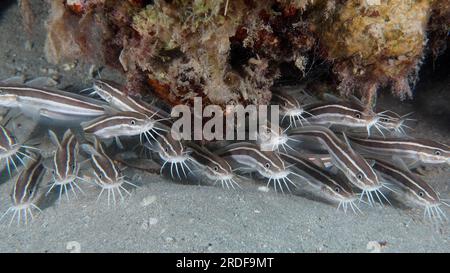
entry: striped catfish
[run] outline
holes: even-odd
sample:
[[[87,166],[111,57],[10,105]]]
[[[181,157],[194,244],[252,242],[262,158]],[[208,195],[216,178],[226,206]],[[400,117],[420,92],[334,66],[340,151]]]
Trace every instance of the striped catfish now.
[[[332,157],[328,154],[313,154],[310,153],[306,154],[302,154],[303,157],[314,163],[318,166],[326,169],[331,168],[333,164],[332,161]]]
[[[146,145],[147,148],[155,152],[159,155],[163,162],[160,172],[162,173],[166,164],[170,164],[170,169],[171,177],[174,178],[173,171],[175,170],[179,178],[182,179],[179,170],[179,166],[185,177],[187,177],[187,174],[185,170],[185,166],[190,172],[192,172],[188,164],[190,151],[186,149],[181,141],[177,140],[172,136],[172,133],[169,129],[166,133],[159,136],[156,142],[156,144]]]
[[[446,217],[445,214],[440,207],[441,203],[447,206],[449,205],[439,198],[439,196],[431,186],[425,181],[405,168],[398,167],[399,164],[393,164],[376,158],[372,158],[375,162],[373,166],[374,169],[381,174],[381,176],[390,182],[401,188],[408,200],[413,202],[414,204],[425,207],[424,213],[424,217],[426,216],[432,219],[437,219],[442,221]]]
[[[0,125],[0,161],[6,160],[6,167],[8,171],[9,176],[11,177],[11,164],[16,170],[17,166],[15,159],[16,159],[24,165],[22,160],[18,154],[26,155],[20,152],[21,145],[17,143],[15,138],[13,134],[4,126]]]
[[[18,143],[16,138],[12,131],[6,128],[7,124],[9,123],[10,119],[3,125],[0,125],[0,161],[5,160],[7,170],[10,177],[12,176],[11,167],[12,165],[16,169],[19,167],[15,159],[23,165],[25,165],[23,158],[31,159],[28,154],[28,150],[37,150],[39,149],[20,143]],[[16,128],[13,124],[13,130]]]
[[[215,154],[210,151],[204,147],[196,144],[190,141],[187,145],[190,149],[189,157],[190,161],[194,163],[200,170],[200,173],[216,183],[220,182],[222,186],[229,188],[230,186],[234,189],[234,185],[240,186],[234,179],[235,176],[232,169],[230,165],[226,160]]]
[[[268,187],[273,180],[274,182],[275,191],[277,188],[277,183],[280,188],[283,191],[281,184],[282,181],[289,191],[288,182],[296,187],[295,183],[287,176],[292,173],[286,166],[284,162],[276,152],[268,151],[261,151],[259,147],[255,144],[247,142],[237,142],[239,143],[234,143],[227,146],[219,152],[219,156],[230,158],[245,167],[241,169],[247,169],[258,172],[259,174],[268,179]]]
[[[138,112],[146,115],[155,119],[168,121],[170,114],[159,108],[153,105],[148,104],[138,99],[132,97],[124,92],[125,87],[113,81],[108,80],[96,79],[93,86],[94,93],[100,96],[104,100],[112,107],[120,111],[134,112]]]
[[[297,127],[297,121],[302,127],[304,122],[306,122],[305,115],[311,116],[312,114],[306,111],[297,99],[290,95],[285,92],[272,92],[272,100],[279,105],[280,109],[280,115],[282,116],[281,121],[282,122],[287,118],[289,118],[289,127]]]
[[[450,165],[450,146],[432,140],[416,138],[399,138],[395,137],[385,138],[377,137],[365,138],[354,136],[348,136],[349,139],[356,148],[364,152],[368,152],[374,155],[380,155],[410,160],[414,161],[409,166],[414,167],[417,163],[430,164],[446,164]]]
[[[42,159],[41,155],[35,155],[33,154],[27,164],[17,177],[11,194],[12,206],[4,213],[0,219],[0,223],[4,217],[10,213],[13,213],[9,223],[10,226],[17,215],[17,225],[19,225],[23,222],[28,223],[28,215],[29,213],[32,219],[34,217],[32,211],[34,209],[41,211],[36,204],[38,188],[41,181],[45,173],[45,169],[42,163]]]
[[[319,143],[325,147],[332,159],[333,165],[343,172],[343,173],[352,184],[362,190],[361,198],[366,194],[371,205],[374,201],[372,193],[373,191],[381,203],[381,200],[378,194],[385,198],[383,193],[380,191],[381,185],[377,175],[370,165],[362,156],[358,154],[346,143],[340,140],[332,131],[327,128],[318,126],[304,126],[306,127],[292,129],[288,133],[289,136],[295,138],[304,138],[304,137],[317,139]]]
[[[102,102],[64,91],[32,87],[24,85],[13,85],[0,83],[0,106],[10,108],[19,108],[22,113],[37,120],[42,118],[47,119],[53,122],[57,122],[62,125],[67,126],[77,125],[81,122],[103,115],[105,110]]]
[[[140,136],[142,143],[142,138],[145,137],[150,143],[150,138],[157,140],[153,134],[160,135],[157,130],[165,131],[156,121],[144,114],[136,112],[120,112],[118,113],[102,116],[93,120],[81,123],[81,127],[86,134],[94,135],[102,139],[115,138],[125,136]]]
[[[310,115],[306,117],[306,121],[313,125],[318,125],[340,127],[351,129],[365,129],[370,136],[371,127],[377,124],[379,118],[376,113],[355,102],[339,101],[335,101],[331,102],[327,102],[315,103],[305,106],[305,112]]]
[[[408,121],[413,121],[414,119],[407,118],[412,112],[402,116],[392,111],[387,110],[377,114],[379,117],[377,124],[374,126],[378,127],[380,132],[384,136],[382,129],[390,133],[395,136],[401,137],[407,135],[405,129],[405,128],[412,129],[412,128],[405,124],[407,120]]]
[[[122,202],[124,201],[123,191],[129,195],[132,194],[122,185],[127,184],[132,186],[136,186],[134,184],[126,180],[124,176],[119,168],[115,163],[105,152],[101,144],[98,139],[94,136],[94,145],[86,144],[82,144],[81,146],[84,151],[90,155],[91,162],[92,168],[93,166],[94,181],[97,185],[101,187],[101,191],[98,196],[97,201],[101,197],[102,193],[106,190],[108,194],[108,207],[110,204],[110,202],[111,196],[115,205],[116,203],[116,190],[121,198]]]
[[[48,194],[54,187],[59,186],[59,200],[61,200],[61,196],[64,188],[68,202],[69,200],[69,195],[68,190],[70,189],[73,193],[75,197],[77,196],[75,190],[76,187],[80,192],[84,193],[78,184],[78,180],[84,181],[78,174],[80,168],[78,163],[79,145],[77,139],[69,128],[64,134],[61,142],[53,131],[49,130],[49,135],[51,140],[56,147],[56,150],[53,155],[53,171],[52,169],[53,181],[47,193]]]
[[[338,208],[342,207],[346,213],[348,206],[356,213],[356,211],[360,211],[357,205],[354,203],[357,199],[357,195],[349,184],[338,176],[326,171],[308,159],[297,153],[293,154],[280,154],[281,158],[295,167],[299,171],[299,175],[303,176],[309,184],[316,188],[318,187],[323,194],[329,199],[339,202]]]
[[[264,128],[256,133],[256,141],[259,146],[261,150],[268,151],[280,151],[280,146],[285,153],[289,150],[295,150],[287,143],[290,141],[295,141],[295,139],[289,138],[286,133],[287,129],[280,127],[272,128],[272,124],[270,123],[262,127]]]

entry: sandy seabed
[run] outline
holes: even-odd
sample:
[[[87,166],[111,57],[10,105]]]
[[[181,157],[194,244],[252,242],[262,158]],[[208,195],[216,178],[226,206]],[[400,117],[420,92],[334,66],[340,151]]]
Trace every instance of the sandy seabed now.
[[[0,252],[68,252],[72,251],[91,252],[367,252],[379,250],[383,252],[450,252],[450,236],[448,223],[437,228],[423,220],[422,211],[388,206],[383,208],[362,206],[363,215],[346,214],[330,205],[310,198],[259,190],[265,182],[243,181],[241,190],[228,190],[212,186],[202,186],[173,181],[156,175],[128,169],[127,174],[138,186],[123,204],[107,207],[106,196],[96,203],[99,188],[84,187],[86,194],[76,199],[47,202],[40,213],[29,226],[0,225]],[[33,45],[27,44],[27,35],[21,35],[20,15],[16,3],[0,8],[0,79],[22,74],[30,78],[44,76],[58,78],[58,87],[73,91],[85,88],[90,84],[90,65],[85,63],[53,65],[46,62],[43,56],[44,33],[43,19],[46,15],[46,7],[34,4],[35,13],[40,15],[34,28]],[[400,113],[416,112],[415,116],[419,121],[412,135],[429,138],[447,143],[450,129],[448,125],[442,125],[435,118],[417,110],[414,103],[408,102],[401,103],[389,97],[384,97],[379,103],[385,108],[394,110]],[[439,191],[444,198],[449,198],[449,168],[440,169],[434,168],[427,170],[425,178]],[[0,211],[5,211],[9,207],[12,182],[0,182]],[[117,74],[106,69],[102,73],[103,78],[118,78]]]

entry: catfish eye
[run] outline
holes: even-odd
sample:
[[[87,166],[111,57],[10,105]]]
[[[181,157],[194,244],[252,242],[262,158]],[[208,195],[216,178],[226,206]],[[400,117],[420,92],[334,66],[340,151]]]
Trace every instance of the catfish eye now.
[[[168,147],[165,147],[164,150],[166,152],[170,151],[169,150]]]
[[[54,175],[57,173],[55,172],[57,171],[53,170],[50,172]]]
[[[101,179],[104,177],[102,176],[104,175],[100,174],[97,176]]]
[[[131,120],[130,124],[131,122],[131,125],[135,125],[136,123],[136,121],[135,120]]]
[[[266,163],[265,166],[265,168],[269,169],[270,167],[270,163]]]
[[[385,118],[380,119],[384,122],[388,122],[388,120],[389,119]]]
[[[216,171],[220,170],[219,169],[218,166],[214,166],[213,170]]]
[[[356,177],[360,180],[363,178],[363,174],[362,173],[358,173]]]
[[[422,197],[425,195],[423,191],[419,191],[418,194],[421,198]]]
[[[340,188],[338,187],[337,187],[333,190],[335,190],[335,192],[339,193],[340,192]]]
[[[441,151],[437,150],[435,151],[435,155],[440,156],[441,155]]]
[[[355,117],[359,119],[360,117],[361,119],[361,114],[360,113],[356,113],[355,116]]]

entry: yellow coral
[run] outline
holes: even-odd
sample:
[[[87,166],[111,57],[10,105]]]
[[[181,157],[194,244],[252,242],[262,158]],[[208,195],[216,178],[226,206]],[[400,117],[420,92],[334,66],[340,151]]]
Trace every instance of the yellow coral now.
[[[422,55],[425,43],[426,26],[430,15],[430,0],[407,1],[401,0],[350,0],[337,6],[334,17],[326,24],[321,26],[321,40],[328,53],[328,59],[335,61],[349,61],[353,67],[353,73],[355,77],[368,73],[374,78],[387,79],[394,82],[403,82],[410,72],[414,70]],[[411,90],[395,90],[402,96]],[[402,83],[403,87],[408,86]]]
[[[353,56],[358,56],[364,66],[379,62],[386,58],[391,60],[394,64],[387,62],[381,69],[389,76],[394,76],[403,69],[402,65],[407,58],[421,56],[425,39],[425,29],[429,14],[430,1],[423,0],[417,1],[392,0],[388,1],[379,1],[381,5],[368,5],[363,3],[367,1],[351,0],[339,10],[339,17],[333,21],[332,26],[324,31],[323,40],[329,51],[331,58],[345,58]]]

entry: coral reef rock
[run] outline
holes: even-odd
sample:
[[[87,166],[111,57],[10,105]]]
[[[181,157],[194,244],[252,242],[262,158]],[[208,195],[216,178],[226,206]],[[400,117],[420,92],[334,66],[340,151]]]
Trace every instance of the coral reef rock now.
[[[414,1],[392,0],[309,0],[278,0],[266,1],[244,0],[156,0],[152,1],[136,0],[53,0],[50,6],[51,12],[47,23],[48,33],[46,47],[46,57],[54,63],[64,58],[78,58],[84,55],[88,61],[112,66],[123,71],[127,78],[126,86],[130,94],[146,93],[151,90],[169,104],[191,104],[193,97],[201,96],[206,104],[267,104],[271,98],[271,87],[275,84],[282,84],[286,78],[313,88],[324,84],[326,90],[338,90],[343,97],[356,92],[369,107],[374,103],[377,91],[382,87],[389,87],[395,95],[403,99],[412,96],[412,89],[416,81],[421,61],[429,51],[436,58],[446,49],[448,38],[450,4],[445,1],[418,0]]]

